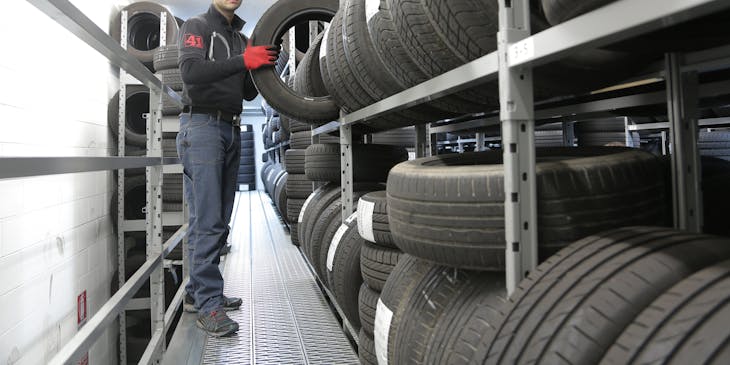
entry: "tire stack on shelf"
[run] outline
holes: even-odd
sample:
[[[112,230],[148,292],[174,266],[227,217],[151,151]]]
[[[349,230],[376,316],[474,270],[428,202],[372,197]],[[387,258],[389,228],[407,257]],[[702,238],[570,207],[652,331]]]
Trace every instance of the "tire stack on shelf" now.
[[[376,310],[380,295],[388,278],[398,262],[403,253],[395,245],[389,227],[387,207],[387,197],[385,191],[377,191],[362,196],[358,202],[357,217],[357,231],[364,240],[362,244],[360,262],[360,268],[364,282],[360,289],[358,300],[361,329],[359,335],[359,354],[361,363],[376,365],[377,361],[375,354],[374,334]]]
[[[256,189],[256,177],[255,150],[253,126],[248,124],[241,125],[240,140],[241,140],[240,161],[237,182],[237,191],[250,191]]]
[[[700,131],[698,145],[699,151],[702,156],[714,157],[728,161],[730,161],[730,132],[727,130],[715,130],[709,129]]]
[[[475,331],[487,331],[500,320],[499,310],[505,301],[504,189],[503,184],[502,150],[476,153],[438,156],[403,163],[393,168],[388,179],[387,196],[389,226],[396,246],[406,253],[386,282],[377,306],[375,326],[375,345],[379,363],[446,363],[452,358],[464,358],[481,363],[480,355],[460,353],[478,345],[469,335]],[[665,168],[659,158],[633,148],[598,148],[550,148],[537,150],[538,246],[539,261],[545,261],[575,240],[612,228],[636,224],[662,225],[667,223]]]
[[[613,118],[609,119],[587,121],[583,121],[575,124],[575,133],[578,146],[627,146],[626,133],[624,118]],[[640,148],[640,139],[638,133],[632,132],[631,147]]]
[[[319,278],[332,292],[335,300],[354,329],[360,330],[359,294],[363,281],[360,266],[361,249],[365,242],[358,232],[357,215],[353,214],[343,225],[342,214],[340,156],[340,146],[336,144],[316,144],[308,147],[305,153],[305,175],[310,180],[325,184],[313,192],[304,203],[298,218],[298,239],[302,250]],[[352,146],[356,169],[353,178],[353,201],[357,202],[359,198],[373,191],[381,191],[391,168],[398,163],[407,160],[407,151],[401,147],[382,145],[369,145],[359,144]]]

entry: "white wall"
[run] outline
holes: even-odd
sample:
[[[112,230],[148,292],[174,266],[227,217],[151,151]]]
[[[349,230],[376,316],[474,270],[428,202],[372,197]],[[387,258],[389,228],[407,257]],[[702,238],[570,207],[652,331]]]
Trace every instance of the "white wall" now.
[[[113,189],[112,172],[101,172],[20,179],[0,180],[0,364],[45,364],[77,332],[76,315],[76,296],[86,289],[90,318],[110,296],[109,282],[116,269],[116,239],[112,232],[109,204]],[[0,156],[108,156],[111,148],[107,125],[107,103],[118,83],[107,60],[26,1],[3,1],[0,6],[0,34],[4,34],[0,57]],[[71,0],[74,4],[103,29],[107,31],[113,8],[113,0]],[[111,364],[116,362],[116,326],[100,337],[90,352],[90,363]]]

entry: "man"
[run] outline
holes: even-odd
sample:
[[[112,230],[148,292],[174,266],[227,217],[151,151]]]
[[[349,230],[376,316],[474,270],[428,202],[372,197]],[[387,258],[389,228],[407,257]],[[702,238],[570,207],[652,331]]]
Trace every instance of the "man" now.
[[[214,0],[207,13],[191,18],[183,24],[179,41],[179,64],[184,82],[183,101],[185,106],[180,117],[180,131],[177,138],[177,149],[184,166],[185,194],[190,210],[188,237],[189,241],[190,280],[186,288],[185,309],[198,312],[197,325],[209,334],[217,337],[230,335],[238,331],[239,325],[227,316],[225,311],[238,309],[242,303],[240,298],[223,297],[223,279],[219,270],[220,252],[226,242],[236,188],[236,181],[240,158],[240,117],[243,99],[251,100],[257,96],[249,71],[262,67],[272,67],[278,56],[278,46],[252,46],[240,32],[245,22],[233,13],[241,6],[241,0]]]

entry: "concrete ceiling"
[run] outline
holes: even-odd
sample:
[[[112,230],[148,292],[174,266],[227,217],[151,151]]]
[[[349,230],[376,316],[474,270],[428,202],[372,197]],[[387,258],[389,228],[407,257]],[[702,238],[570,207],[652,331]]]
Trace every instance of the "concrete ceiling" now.
[[[261,16],[276,0],[244,0],[241,7],[236,14],[246,21],[246,25],[243,31],[245,35],[250,35]],[[159,0],[154,1],[169,8],[172,13],[179,18],[186,19],[192,16],[205,12],[211,3],[211,0]]]

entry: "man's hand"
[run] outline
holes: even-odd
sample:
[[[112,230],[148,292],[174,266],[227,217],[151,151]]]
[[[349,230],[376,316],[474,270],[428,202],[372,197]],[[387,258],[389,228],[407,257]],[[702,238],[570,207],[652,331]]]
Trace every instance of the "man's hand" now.
[[[247,46],[243,55],[244,63],[247,70],[254,70],[266,66],[273,66],[278,58],[280,47],[275,45],[257,46],[252,46],[251,42],[249,41]]]

